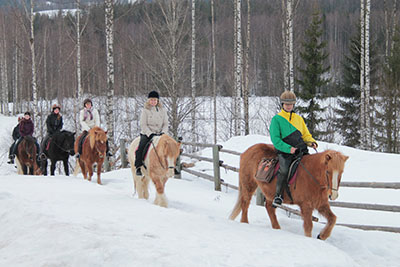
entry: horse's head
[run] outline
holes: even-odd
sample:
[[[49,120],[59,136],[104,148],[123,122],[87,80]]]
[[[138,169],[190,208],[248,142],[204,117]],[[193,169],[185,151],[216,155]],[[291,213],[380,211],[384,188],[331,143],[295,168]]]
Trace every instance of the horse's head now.
[[[60,149],[68,153],[68,154],[72,156],[75,154],[74,149],[75,136],[75,132],[71,132],[64,130],[57,135],[56,139]]]
[[[89,137],[90,145],[91,149],[98,153],[99,157],[102,158],[104,157],[106,152],[107,146],[106,147],[107,137],[107,131],[102,130],[100,127],[93,127],[89,132]]]
[[[160,155],[161,160],[162,162],[161,166],[162,165],[166,168],[168,168],[167,177],[171,177],[175,174],[174,169],[175,171],[176,161],[180,154],[180,147],[181,143],[176,142],[174,139],[169,136],[165,134],[163,134],[160,138],[160,139],[157,146],[157,151]]]
[[[327,191],[329,199],[333,200],[337,199],[338,195],[338,191],[341,180],[342,174],[344,170],[345,162],[349,157],[344,155],[340,152],[331,150],[324,151],[323,161],[326,166],[326,174],[327,180],[328,186],[327,184],[328,189]]]

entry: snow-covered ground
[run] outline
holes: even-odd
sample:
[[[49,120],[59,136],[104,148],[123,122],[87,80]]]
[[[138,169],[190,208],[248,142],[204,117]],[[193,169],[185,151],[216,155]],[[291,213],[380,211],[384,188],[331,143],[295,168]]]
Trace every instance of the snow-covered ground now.
[[[238,195],[235,190],[225,188],[220,192],[216,192],[211,182],[183,173],[181,179],[170,179],[166,186],[166,194],[169,200],[169,208],[161,208],[153,204],[155,189],[151,186],[150,200],[139,200],[133,193],[132,177],[129,168],[102,174],[102,186],[83,180],[81,174],[77,177],[59,175],[52,177],[17,175],[14,167],[5,163],[12,129],[17,119],[0,116],[0,150],[0,259],[0,266],[400,266],[400,234],[374,231],[365,231],[336,226],[328,240],[322,241],[315,238],[324,225],[314,222],[313,238],[303,237],[302,220],[293,216],[289,218],[284,211],[277,211],[282,230],[272,230],[265,209],[252,203],[249,212],[250,225],[227,219]],[[398,165],[400,155],[367,152],[327,143],[320,143],[320,151],[329,148],[338,150],[349,156],[344,174],[343,181],[372,181],[399,182]],[[345,201],[400,205],[399,190],[341,188],[338,201]],[[400,221],[399,214],[387,212],[369,212],[349,209],[333,208],[340,222],[398,226]],[[254,143],[269,142],[268,137],[254,135],[245,137],[235,137],[224,143],[224,148],[241,152]],[[221,159],[229,165],[238,166],[238,156],[221,153]],[[232,184],[237,184],[237,173],[221,170],[224,180]],[[194,168],[211,172],[211,164],[198,162]],[[210,156],[210,151],[205,149],[200,154]]]

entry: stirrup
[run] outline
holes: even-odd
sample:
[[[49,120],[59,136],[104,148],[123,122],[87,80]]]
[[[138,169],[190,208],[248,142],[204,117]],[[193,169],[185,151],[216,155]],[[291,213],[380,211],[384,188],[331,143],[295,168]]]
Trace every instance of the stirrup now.
[[[276,196],[273,200],[272,205],[274,208],[279,207],[282,205],[283,200],[281,196]]]

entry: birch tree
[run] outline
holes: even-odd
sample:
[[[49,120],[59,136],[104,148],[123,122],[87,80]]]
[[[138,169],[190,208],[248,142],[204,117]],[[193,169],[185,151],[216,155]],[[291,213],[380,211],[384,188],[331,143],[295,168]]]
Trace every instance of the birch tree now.
[[[7,62],[7,55],[6,50],[7,52],[6,37],[6,33],[5,24],[3,20],[2,29],[2,41],[0,45],[0,69],[1,73],[0,75],[1,79],[2,101],[2,113],[6,115],[9,115],[8,99],[8,83]]]
[[[361,108],[360,117],[361,121],[360,125],[360,129],[361,147],[364,149],[371,149],[372,143],[371,127],[370,118],[370,82],[369,49],[369,28],[370,6],[370,0],[361,0],[360,17],[361,39],[361,56],[360,79],[361,101]]]
[[[114,0],[105,0],[105,22],[106,44],[107,72],[107,90],[106,111],[106,115],[107,133],[109,141],[110,148],[114,148],[114,118],[113,114],[114,100],[114,28]]]
[[[214,4],[214,0],[211,0],[211,19],[212,19],[211,23],[212,31],[211,36],[212,34],[212,60],[213,70],[212,68],[213,73],[212,77],[213,77],[213,103],[214,113],[213,111],[214,119],[214,144],[218,143],[217,142],[217,114],[216,87],[216,59],[215,38],[215,19]]]
[[[240,125],[242,116],[241,115],[241,105],[242,83],[242,74],[243,76],[242,67],[242,46],[241,23],[241,0],[236,0],[235,24],[236,34],[236,40],[235,44],[236,50],[236,60],[235,73],[236,71],[235,78],[235,84],[234,113],[235,127],[234,131],[235,135],[240,135]]]
[[[249,62],[250,40],[250,23],[251,19],[250,6],[250,0],[247,0],[247,21],[246,40],[245,61],[245,80],[243,93],[244,111],[245,136],[246,134],[247,136],[250,132],[249,125]]]
[[[294,91],[294,57],[293,52],[294,54],[293,47],[293,0],[282,0],[282,9],[284,14],[282,21],[283,52],[284,72],[284,90]]]
[[[192,24],[191,45],[191,95],[192,107],[196,106],[196,82],[195,78],[196,66],[196,59],[195,55],[196,47],[196,26],[195,28],[196,11],[195,13],[196,4],[195,0],[192,0],[191,17]],[[191,112],[192,125],[192,142],[196,143],[196,110],[197,109],[193,108]]]

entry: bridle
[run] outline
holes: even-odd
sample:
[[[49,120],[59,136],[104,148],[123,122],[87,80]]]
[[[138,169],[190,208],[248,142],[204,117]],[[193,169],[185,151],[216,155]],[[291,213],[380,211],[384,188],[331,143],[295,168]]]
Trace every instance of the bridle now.
[[[302,167],[306,172],[312,179],[320,188],[322,190],[327,189],[328,191],[331,187],[329,181],[329,179],[330,171],[328,170],[325,171],[326,183],[326,185],[321,185],[318,181],[310,172],[307,168],[306,169],[304,165],[300,160],[300,164]],[[332,188],[333,191],[338,191],[338,189]]]
[[[154,144],[153,140],[151,140],[151,143],[156,154],[160,164],[163,169],[167,169],[165,166],[164,168],[164,166],[161,159],[158,154],[157,150]],[[172,166],[168,166],[168,169],[174,169],[176,167]]]
[[[104,158],[105,156],[105,152],[100,151],[98,147],[98,141],[95,141],[95,148],[99,156],[99,158]]]

